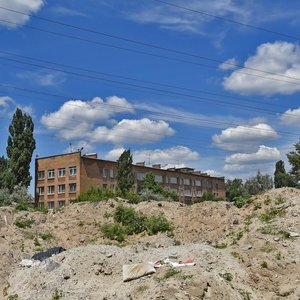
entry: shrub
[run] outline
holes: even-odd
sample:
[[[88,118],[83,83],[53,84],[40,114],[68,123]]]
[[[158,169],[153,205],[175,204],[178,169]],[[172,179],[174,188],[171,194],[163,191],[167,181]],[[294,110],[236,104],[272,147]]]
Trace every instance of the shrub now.
[[[140,201],[140,196],[134,192],[133,191],[129,191],[127,192],[126,192],[125,196],[129,203],[134,204],[138,204],[141,200]]]
[[[40,234],[40,237],[44,240],[50,240],[54,238],[55,237],[51,234],[53,233],[47,232],[45,233]]]
[[[266,261],[262,261],[261,263],[261,267],[264,268],[268,268],[268,265]]]
[[[233,199],[234,203],[235,206],[239,208],[243,207],[245,204],[249,203],[250,198],[248,197],[239,196],[237,197],[236,197]]]
[[[12,192],[11,192],[6,188],[0,189],[0,206],[12,205],[14,203],[23,203],[25,204],[33,202],[33,198],[28,192],[25,186],[15,186]],[[26,206],[22,205],[18,207],[24,207]]]
[[[30,229],[31,225],[36,221],[32,220],[25,220],[17,219],[14,224],[18,227],[21,228],[25,228],[29,227]]]
[[[227,248],[227,243],[217,243],[214,247],[218,249],[223,249]]]
[[[145,219],[146,219],[142,214],[138,214],[133,208],[127,207],[122,206],[124,205],[119,205],[116,209],[114,215],[114,219],[115,221],[120,223],[127,228],[126,229],[127,234],[131,235],[135,233],[139,233],[145,230]]]
[[[157,216],[151,216],[146,220],[146,224],[147,232],[149,235],[154,235],[160,232],[170,231],[172,229],[171,224],[162,213]]]
[[[20,202],[19,204],[18,202],[15,208],[15,209],[21,211],[28,211],[29,209],[29,208],[28,204],[24,202]]]
[[[226,281],[231,282],[233,278],[233,275],[230,273],[227,272],[223,274],[219,273],[219,276],[225,279]]]
[[[117,242],[122,242],[125,240],[126,234],[125,228],[120,224],[116,223],[112,223],[108,224],[105,224],[101,226],[101,230],[105,237],[109,239],[119,241]]]

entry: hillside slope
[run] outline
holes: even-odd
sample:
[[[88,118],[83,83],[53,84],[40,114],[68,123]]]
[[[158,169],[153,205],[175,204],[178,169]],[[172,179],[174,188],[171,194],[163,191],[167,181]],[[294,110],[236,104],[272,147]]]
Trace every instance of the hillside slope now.
[[[151,237],[144,233],[128,237],[122,245],[103,238],[99,225],[113,221],[112,215],[118,203],[114,200],[103,202],[74,204],[55,213],[15,212],[10,208],[0,208],[0,284],[8,294],[18,294],[20,299],[52,299],[55,292],[62,293],[62,299],[120,299],[300,299],[300,236],[300,190],[285,188],[270,191],[257,197],[252,203],[240,209],[227,202],[206,202],[189,206],[182,206],[178,203],[149,201],[132,206],[137,210],[149,215],[163,213],[173,224],[173,234],[159,234]],[[194,259],[196,266],[183,268],[178,274],[174,274],[165,267],[158,270],[155,274],[127,283],[122,283],[122,264],[144,262],[167,258],[171,254],[175,257],[172,261]],[[18,266],[22,258],[30,257],[37,250],[46,249],[53,246],[61,246],[69,250],[37,266],[24,269]],[[31,220],[35,220],[30,228],[18,228],[14,223],[18,220]],[[64,279],[65,273],[69,274],[69,279]],[[105,270],[99,273],[98,266]]]

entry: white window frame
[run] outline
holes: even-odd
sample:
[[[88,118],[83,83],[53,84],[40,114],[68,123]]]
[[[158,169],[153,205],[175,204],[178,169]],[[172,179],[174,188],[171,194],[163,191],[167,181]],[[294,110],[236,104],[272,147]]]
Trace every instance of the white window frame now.
[[[177,177],[170,177],[169,179],[169,183],[172,184],[177,184],[178,182],[178,181]]]
[[[49,186],[48,187],[48,195],[54,195],[55,191],[55,186],[53,185]],[[53,187],[53,191],[51,193],[50,189],[51,191]]]
[[[69,186],[69,193],[76,193],[77,191],[77,184],[75,183],[70,183]],[[75,190],[73,190],[72,191],[71,186],[74,187],[75,185]]]
[[[58,171],[58,177],[65,177],[65,168],[59,168]]]
[[[59,200],[58,202],[58,206],[61,207],[65,206],[65,200]],[[62,205],[62,203],[63,203],[63,204]]]
[[[70,176],[76,176],[77,174],[77,167],[75,166],[71,166],[73,167],[69,167],[69,172]]]
[[[186,185],[191,185],[191,180],[188,178],[183,178],[183,184]]]
[[[48,170],[48,179],[52,179],[55,178],[55,169],[52,169]]]
[[[58,194],[64,194],[65,192],[65,184],[62,184],[58,185]]]
[[[39,196],[43,196],[45,191],[44,187],[37,187],[37,193]]]
[[[202,181],[200,180],[195,180],[195,186],[200,187],[202,186]]]
[[[44,180],[45,178],[45,171],[38,171],[38,180]],[[42,175],[42,176],[39,175],[43,174]]]
[[[109,169],[105,168],[103,168],[102,171],[102,178],[108,178],[110,174]]]
[[[54,201],[48,201],[47,204],[48,209],[54,209]],[[49,206],[50,202],[52,207],[49,207]]]

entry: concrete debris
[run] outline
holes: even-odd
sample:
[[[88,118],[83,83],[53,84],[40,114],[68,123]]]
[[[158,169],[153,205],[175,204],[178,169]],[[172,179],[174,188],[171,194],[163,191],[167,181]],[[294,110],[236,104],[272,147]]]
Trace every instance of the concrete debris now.
[[[123,281],[126,282],[135,279],[151,274],[155,273],[156,271],[153,265],[152,265],[148,263],[136,263],[138,264],[124,265],[123,266]]]

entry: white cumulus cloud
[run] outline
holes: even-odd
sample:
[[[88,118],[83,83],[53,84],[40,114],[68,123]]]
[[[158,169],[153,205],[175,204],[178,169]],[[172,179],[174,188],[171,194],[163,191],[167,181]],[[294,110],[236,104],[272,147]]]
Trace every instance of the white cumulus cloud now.
[[[255,55],[249,57],[245,62],[243,68],[233,71],[230,76],[224,78],[223,84],[225,89],[228,90],[247,95],[254,94],[260,95],[291,94],[300,91],[300,81],[292,78],[300,78],[300,47],[296,44],[280,41],[272,43],[265,43],[260,45],[257,49]],[[262,70],[266,72],[284,75],[285,77],[279,75],[267,74],[255,70]]]
[[[17,78],[23,79],[27,81],[32,81],[39,85],[44,86],[56,86],[65,82],[66,78],[65,74],[61,72],[55,71],[29,71],[25,71],[17,74]]]
[[[300,126],[300,107],[296,109],[289,109],[280,116],[280,119],[282,123],[286,125],[297,126],[297,127]]]
[[[156,142],[160,140],[166,136],[172,136],[175,132],[169,125],[167,122],[161,120],[157,121],[151,120],[147,118],[141,119],[135,119],[131,120],[127,119],[123,119],[111,128],[107,128],[106,126],[101,126],[96,128],[91,135],[91,140],[95,143],[112,143],[116,144],[133,143],[139,143],[139,144]]]
[[[260,144],[266,141],[275,139],[279,136],[274,129],[269,125],[264,123],[260,123],[256,125],[242,125],[235,127],[231,127],[221,131],[221,134],[217,135],[217,134],[213,135],[212,139],[215,146],[224,150],[233,151],[241,151]]]
[[[160,164],[164,167],[175,167],[173,166],[181,167],[185,166],[186,162],[198,160],[200,156],[198,152],[194,151],[187,147],[183,146],[175,146],[170,148],[162,149],[153,149],[155,150],[149,149],[137,150],[132,152],[133,160],[135,162],[141,162],[145,161],[147,164],[150,158],[151,164]],[[118,159],[124,150],[123,146],[122,148],[116,148],[110,151],[106,155],[106,159],[114,160]]]
[[[38,12],[42,7],[45,3],[47,1],[41,0],[0,0],[0,6],[13,10],[22,12],[26,14],[15,13],[17,12],[15,12],[2,9],[0,9],[0,19],[6,20],[7,21],[12,23],[10,23],[0,22],[0,26],[4,26],[6,27],[13,28],[24,25],[25,23],[29,21],[30,17],[31,16],[24,15],[27,14],[34,14]],[[20,25],[12,24],[16,23]]]
[[[219,69],[224,70],[224,71],[227,70],[233,70],[237,68],[237,65],[238,63],[235,58],[230,58],[232,59],[229,59],[225,61],[219,65]]]
[[[262,145],[260,145],[258,150],[254,153],[236,153],[226,157],[225,162],[228,164],[247,165],[264,163],[269,161],[273,161],[279,159],[280,157],[280,151],[275,147],[269,147]]]

